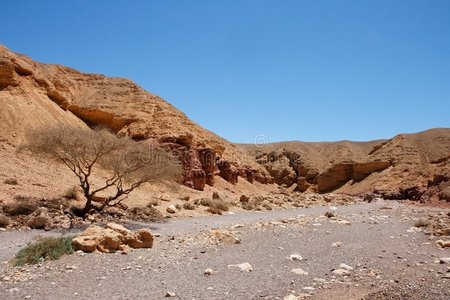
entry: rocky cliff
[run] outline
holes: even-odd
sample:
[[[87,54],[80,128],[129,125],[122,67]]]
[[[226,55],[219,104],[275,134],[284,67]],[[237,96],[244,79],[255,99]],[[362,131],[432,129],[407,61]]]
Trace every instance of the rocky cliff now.
[[[219,176],[232,183],[236,183],[239,177],[247,180],[265,183],[271,182],[271,178],[265,169],[232,144],[189,120],[184,114],[159,97],[148,92],[129,80],[121,78],[112,78],[97,74],[86,74],[64,66],[39,63],[23,55],[12,52],[0,45],[0,99],[1,103],[0,118],[1,125],[0,140],[10,146],[15,147],[21,143],[26,132],[33,128],[58,124],[82,127],[87,126],[101,126],[109,128],[121,136],[129,136],[135,140],[154,139],[174,151],[183,164],[184,170],[184,184],[200,191],[207,185],[213,185],[215,176]]]
[[[402,134],[388,140],[365,142],[352,142],[346,141],[327,143],[313,143],[293,142],[277,143],[263,146],[243,145],[242,147],[254,155],[259,163],[264,166],[278,184],[284,185],[298,191],[328,192],[332,191],[353,194],[373,194],[392,199],[409,199],[425,201],[436,200],[450,201],[450,129],[441,128],[414,134]]]

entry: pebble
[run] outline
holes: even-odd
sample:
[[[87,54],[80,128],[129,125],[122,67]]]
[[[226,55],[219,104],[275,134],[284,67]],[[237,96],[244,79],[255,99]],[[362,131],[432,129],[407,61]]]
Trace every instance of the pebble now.
[[[245,272],[249,272],[253,271],[253,269],[250,263],[246,262],[244,262],[244,263],[232,265],[228,265],[229,269],[231,267],[236,267],[240,269],[240,270]]]
[[[302,261],[303,259],[303,257],[301,255],[297,254],[292,254],[287,258],[293,261]]]
[[[169,291],[168,291],[165,296],[166,297],[176,297],[176,293]]]
[[[351,273],[347,270],[343,269],[335,269],[337,270],[333,270],[332,273],[336,275],[343,276],[351,275],[349,274]]]
[[[342,242],[341,242],[337,241],[339,242],[335,242],[330,246],[335,247],[341,247],[343,245]]]
[[[444,257],[439,259],[439,263],[442,264],[450,263],[450,257]]]
[[[307,276],[308,274],[307,272],[302,269],[298,268],[294,269],[292,269],[291,272],[296,274],[298,275]]]
[[[354,268],[344,263],[341,263],[339,267],[342,269],[349,271],[352,271],[353,269]]]
[[[0,231],[5,232],[6,232],[6,229],[4,228],[0,228]]]
[[[286,296],[282,299],[285,300],[297,300],[298,298],[298,297],[292,294]]]
[[[209,276],[213,274],[214,273],[213,269],[209,268],[208,268],[204,271],[204,275]]]

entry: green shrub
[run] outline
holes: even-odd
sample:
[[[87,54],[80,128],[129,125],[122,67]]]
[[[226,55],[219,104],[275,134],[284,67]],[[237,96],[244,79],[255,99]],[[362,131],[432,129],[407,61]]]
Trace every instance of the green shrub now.
[[[16,266],[21,266],[25,264],[36,264],[43,260],[49,259],[54,260],[58,259],[65,254],[69,254],[73,253],[72,242],[73,237],[69,236],[62,237],[45,237],[41,238],[35,242],[29,244],[18,253],[15,257],[14,262]]]

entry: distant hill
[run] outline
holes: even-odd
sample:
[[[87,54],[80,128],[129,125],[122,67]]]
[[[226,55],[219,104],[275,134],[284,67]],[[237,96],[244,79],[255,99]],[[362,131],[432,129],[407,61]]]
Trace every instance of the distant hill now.
[[[298,191],[335,192],[354,194],[374,193],[382,195],[388,198],[403,199],[408,198],[427,200],[434,197],[450,201],[449,179],[450,175],[450,128],[439,128],[413,134],[400,134],[391,139],[366,142],[341,141],[337,142],[285,142],[270,144],[262,146],[252,145],[241,145],[241,147],[253,155],[260,164],[264,166],[274,178],[275,182],[293,188]]]

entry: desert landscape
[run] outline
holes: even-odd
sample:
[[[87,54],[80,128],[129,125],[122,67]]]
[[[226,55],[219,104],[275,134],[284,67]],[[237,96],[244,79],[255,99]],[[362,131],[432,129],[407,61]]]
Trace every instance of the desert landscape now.
[[[450,128],[437,128],[413,134],[400,134],[389,139],[364,142],[293,142],[234,144],[201,127],[163,99],[143,89],[130,80],[83,73],[61,65],[44,64],[0,46],[0,139],[1,143],[0,190],[0,288],[2,299],[157,299],[168,297],[188,299],[450,299]]]

